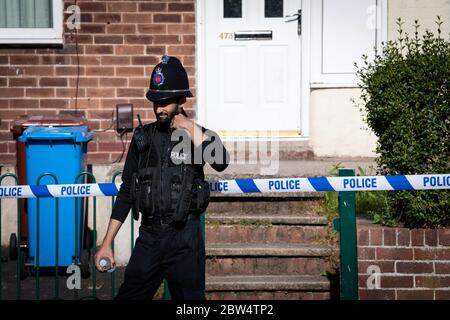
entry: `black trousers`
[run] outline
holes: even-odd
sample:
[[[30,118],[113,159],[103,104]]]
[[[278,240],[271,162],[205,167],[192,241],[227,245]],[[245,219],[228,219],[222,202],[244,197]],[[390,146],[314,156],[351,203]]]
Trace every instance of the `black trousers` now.
[[[154,224],[150,226],[141,225],[139,234],[130,261],[126,268],[124,280],[115,299],[138,300],[151,300],[164,279],[167,281],[172,300],[203,300],[205,295],[205,247],[199,217],[191,217],[182,228],[169,225]]]

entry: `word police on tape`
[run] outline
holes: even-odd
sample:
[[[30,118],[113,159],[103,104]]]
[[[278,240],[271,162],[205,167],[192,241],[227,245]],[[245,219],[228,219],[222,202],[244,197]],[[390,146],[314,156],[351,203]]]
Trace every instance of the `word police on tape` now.
[[[209,182],[211,194],[238,193],[301,192],[359,191],[409,190],[450,189],[450,174],[431,174],[429,175],[408,175],[374,176],[336,177],[285,178],[271,179],[247,179],[225,180],[213,181]],[[0,187],[0,198],[22,198],[45,197],[78,197],[101,196],[116,196],[120,188],[120,183],[101,183],[97,184],[73,184],[8,186]]]

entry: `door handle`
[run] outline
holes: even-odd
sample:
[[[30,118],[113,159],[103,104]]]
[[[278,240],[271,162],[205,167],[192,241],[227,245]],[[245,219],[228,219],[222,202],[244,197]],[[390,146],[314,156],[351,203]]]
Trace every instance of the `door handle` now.
[[[300,9],[299,8],[298,12],[290,15],[284,16],[287,18],[293,18],[291,19],[285,20],[286,24],[288,22],[297,21],[298,25],[298,30],[297,28],[298,34],[298,35],[302,35],[300,34],[302,33],[301,26],[302,10]]]
[[[290,20],[285,21],[287,22],[294,21],[298,19],[299,13],[293,13],[295,14],[287,15],[284,17],[289,18],[295,17],[297,18]]]

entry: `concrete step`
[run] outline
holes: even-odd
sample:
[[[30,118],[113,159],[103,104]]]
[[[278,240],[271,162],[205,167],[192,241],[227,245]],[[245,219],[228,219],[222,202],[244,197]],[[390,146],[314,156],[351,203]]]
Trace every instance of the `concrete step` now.
[[[214,291],[210,292],[206,292],[206,299],[209,300],[296,300],[294,301],[303,300],[328,300],[337,299],[337,297],[333,297],[332,293],[328,291],[315,291],[311,292],[305,291]]]
[[[301,198],[293,196],[289,198],[287,195],[274,197],[251,196],[245,195],[247,196],[236,197],[226,196],[216,197],[212,196],[209,205],[207,209],[207,213],[214,214],[259,214],[266,215],[269,213],[272,215],[306,215],[317,216],[317,213],[323,211],[321,203],[321,197],[306,197]]]
[[[232,179],[257,178],[290,177],[302,177],[325,176],[329,176],[338,163],[343,167],[356,169],[361,166],[368,175],[377,173],[372,169],[378,167],[373,158],[332,158],[328,157],[320,158],[316,157],[312,160],[302,160],[296,159],[276,161],[272,162],[275,166],[275,170],[267,171],[268,166],[260,162],[256,163],[240,163],[232,162],[225,171],[218,173],[208,165],[205,166],[205,173],[208,180]],[[291,146],[289,150],[293,150]]]
[[[327,226],[314,226],[280,225],[258,225],[254,224],[244,225],[227,225],[221,224],[217,225],[211,224],[206,224],[205,228],[206,234],[206,242],[210,244],[217,243],[297,243],[303,244],[316,243],[324,243],[327,237],[329,231]]]
[[[265,243],[263,244],[259,243],[255,244],[249,243],[217,243],[213,244],[208,244],[206,248],[206,255],[209,256],[244,257],[265,257],[269,256],[274,257],[325,257],[331,255],[331,250],[328,246],[296,244],[275,244],[271,243],[269,244]]]
[[[248,163],[251,158],[255,164],[257,158],[260,161],[281,161],[290,159],[303,160],[314,159],[314,154],[312,146],[308,140],[295,140],[295,141],[280,139],[275,140],[271,139],[267,139],[267,135],[272,136],[274,134],[278,137],[278,133],[258,133],[259,139],[255,139],[255,137],[251,135],[234,132],[227,132],[227,133],[219,131],[218,133],[222,138],[224,144],[232,159],[235,159],[241,163]]]
[[[297,215],[279,215],[257,214],[206,214],[206,223],[215,224],[260,224],[270,225],[268,224],[277,225],[327,225],[327,218],[323,216]]]
[[[328,257],[331,253],[331,248],[324,246],[312,246],[296,244],[208,244],[206,248],[206,253],[207,257],[206,266],[207,274],[213,276],[222,275],[281,275],[285,274],[294,275],[318,275],[330,270],[330,262]]]
[[[330,282],[325,276],[297,275],[270,275],[262,276],[258,275],[252,276],[244,275],[232,275],[228,276],[206,276],[206,291],[326,291],[330,289]]]
[[[209,276],[221,276],[238,274],[243,275],[316,275],[326,274],[327,271],[332,271],[331,265],[330,261],[321,257],[266,257],[262,256],[250,257],[225,257],[221,256],[217,257],[209,257],[206,261],[206,271]]]

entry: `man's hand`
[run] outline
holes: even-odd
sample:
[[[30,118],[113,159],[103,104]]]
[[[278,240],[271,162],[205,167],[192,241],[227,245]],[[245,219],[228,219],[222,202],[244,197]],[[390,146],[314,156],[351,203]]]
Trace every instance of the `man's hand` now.
[[[102,245],[97,252],[95,258],[95,265],[98,271],[103,272],[105,272],[106,271],[102,269],[99,264],[101,258],[106,257],[108,257],[109,258],[111,262],[111,266],[114,267],[115,265],[115,261],[112,249],[113,248],[109,245],[102,244]]]
[[[172,118],[171,125],[170,127],[173,129],[183,129],[188,130],[192,128],[194,124],[194,122],[182,114],[180,113],[176,115]]]
[[[96,254],[95,259],[95,266],[100,272],[104,272],[99,264],[101,258],[106,257],[110,259],[112,267],[116,266],[115,265],[115,261],[113,253],[112,246],[113,241],[123,223],[115,219],[110,219],[105,237],[102,244]]]
[[[205,141],[207,137],[195,123],[193,120],[191,120],[184,115],[184,111],[182,108],[181,112],[174,116],[171,122],[170,128],[175,129],[183,129],[187,131],[192,142],[197,148],[204,141]]]

